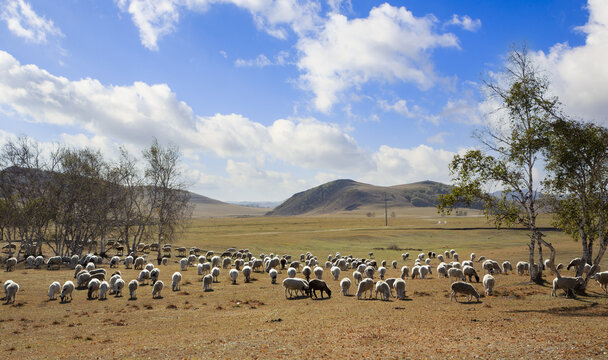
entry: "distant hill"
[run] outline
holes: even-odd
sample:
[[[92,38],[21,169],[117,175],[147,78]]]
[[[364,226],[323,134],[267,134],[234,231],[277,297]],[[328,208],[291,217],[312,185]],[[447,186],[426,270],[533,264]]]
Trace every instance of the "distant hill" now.
[[[437,196],[450,192],[450,186],[432,181],[425,181],[409,184],[386,187],[367,184],[345,179],[330,182],[296,194],[267,214],[269,216],[317,215],[337,213],[346,213],[356,211],[372,211],[384,208],[385,195],[388,201],[388,207],[392,210],[398,208],[427,207],[434,207],[437,203]]]

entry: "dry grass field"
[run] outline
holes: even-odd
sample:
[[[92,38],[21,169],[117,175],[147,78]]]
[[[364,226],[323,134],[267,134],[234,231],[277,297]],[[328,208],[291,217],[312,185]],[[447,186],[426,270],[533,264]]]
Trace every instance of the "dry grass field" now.
[[[128,301],[128,290],[123,297],[108,296],[106,301],[87,300],[85,290],[75,290],[73,302],[48,301],[47,293],[50,282],[72,280],[73,271],[66,269],[55,271],[24,269],[22,262],[13,273],[0,272],[0,281],[12,279],[21,286],[14,305],[0,305],[0,353],[2,358],[189,358],[371,358],[394,359],[528,358],[555,359],[608,358],[608,299],[594,282],[590,283],[588,295],[568,300],[561,290],[558,298],[550,298],[550,286],[528,285],[526,277],[515,275],[496,275],[495,296],[481,298],[480,303],[449,302],[449,280],[437,278],[435,271],[438,261],[433,259],[433,275],[428,279],[407,280],[407,301],[358,300],[353,296],[344,297],[326,269],[324,277],[332,291],[332,298],[320,300],[301,298],[287,300],[280,284],[286,275],[286,270],[279,274],[279,285],[272,285],[267,273],[255,273],[252,283],[245,283],[241,273],[237,285],[231,285],[227,270],[222,270],[219,283],[213,283],[213,291],[203,292],[202,283],[194,267],[184,272],[181,291],[171,292],[171,274],[179,270],[178,259],[172,258],[167,266],[161,266],[160,278],[165,284],[161,299],[152,299],[151,286],[140,286],[136,300]],[[389,227],[384,227],[384,218],[363,216],[303,218],[246,218],[196,219],[178,244],[218,251],[231,247],[250,249],[256,256],[261,253],[290,254],[295,257],[309,250],[324,263],[329,253],[365,257],[372,251],[376,260],[398,260],[398,266],[411,265],[418,252],[457,250],[462,261],[468,259],[471,252],[499,261],[510,260],[513,264],[527,258],[526,232],[519,230],[495,230],[481,217],[441,217],[430,211],[389,219]],[[545,231],[547,238],[557,249],[557,262],[565,263],[579,254],[579,244],[556,231]],[[125,270],[121,264],[122,277],[127,283],[139,273],[135,270]],[[387,277],[399,277],[401,270],[388,268]],[[411,255],[405,263],[399,255],[407,250]],[[473,284],[481,294],[484,286]],[[352,270],[339,275],[352,277]],[[482,273],[480,263],[475,263],[478,273]],[[601,267],[608,270],[608,264],[605,260]],[[354,283],[350,294],[357,291]]]

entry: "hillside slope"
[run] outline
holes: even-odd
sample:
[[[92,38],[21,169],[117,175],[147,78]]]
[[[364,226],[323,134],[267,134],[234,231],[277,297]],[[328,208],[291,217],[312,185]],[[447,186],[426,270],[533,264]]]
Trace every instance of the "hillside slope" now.
[[[447,185],[430,181],[387,187],[371,185],[345,179],[330,182],[296,194],[267,214],[271,216],[316,215],[348,212],[384,208],[385,195],[390,208],[432,207],[436,205],[438,195],[447,193],[451,188]]]

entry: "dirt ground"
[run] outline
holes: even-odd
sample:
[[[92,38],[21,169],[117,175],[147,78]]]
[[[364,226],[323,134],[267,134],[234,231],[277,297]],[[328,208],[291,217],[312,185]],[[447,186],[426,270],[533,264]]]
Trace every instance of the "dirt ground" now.
[[[573,299],[565,298],[561,290],[557,298],[551,297],[549,284],[542,286],[528,284],[526,276],[497,274],[494,296],[481,296],[480,302],[467,303],[461,296],[458,303],[449,299],[450,280],[436,277],[435,269],[439,261],[432,259],[433,274],[427,279],[407,279],[407,300],[357,300],[354,282],[348,297],[340,293],[339,282],[332,279],[327,268],[324,277],[333,293],[330,298],[314,300],[309,298],[286,299],[281,284],[287,272],[279,273],[278,285],[272,285],[267,273],[254,273],[254,281],[245,284],[241,273],[235,286],[230,283],[227,269],[222,269],[219,282],[213,284],[213,291],[204,292],[195,268],[184,271],[181,291],[172,292],[170,286],[172,273],[179,270],[178,259],[172,258],[167,266],[160,266],[160,278],[165,284],[161,299],[152,299],[152,286],[140,286],[136,300],[110,295],[106,301],[87,300],[87,290],[75,290],[72,302],[48,301],[48,285],[53,281],[73,280],[73,271],[65,268],[57,271],[26,269],[21,262],[14,272],[0,272],[0,281],[11,279],[21,285],[15,304],[0,305],[0,357],[19,359],[64,358],[187,358],[282,358],[293,357],[320,358],[449,359],[475,358],[608,359],[608,298],[594,281],[589,283],[587,295]],[[498,261],[509,260],[514,264],[526,258],[520,239],[505,242],[505,251],[490,243],[482,251]],[[388,268],[387,277],[399,277],[401,265],[413,266],[414,252],[406,262],[400,258],[401,250],[383,250],[375,258],[398,259],[398,269]],[[270,253],[272,244],[281,250],[303,245],[286,243],[290,229],[271,239],[258,242]],[[579,245],[568,239],[556,238],[553,243],[562,254],[575,254]],[[462,260],[468,259],[472,243],[447,243],[460,251]],[[126,283],[137,277],[139,270],[126,270],[122,264],[119,268]],[[239,243],[235,235],[229,243],[255,245],[258,237],[248,235]],[[394,242],[378,234],[378,243],[368,240],[367,248]],[[327,248],[310,250],[324,263],[328,253]],[[201,243],[219,241],[220,236],[208,235]],[[353,252],[359,257],[366,256],[360,248],[356,245]],[[440,246],[446,240],[441,238],[437,244],[430,240],[425,245]],[[483,284],[474,282],[475,288],[483,295]],[[346,239],[354,235],[350,231],[336,237]],[[338,240],[334,245],[343,251],[346,245]],[[352,269],[339,276],[352,278]],[[482,277],[481,264],[476,262],[475,267]],[[256,233],[266,229],[255,228],[246,231]],[[548,282],[554,278],[546,274]]]

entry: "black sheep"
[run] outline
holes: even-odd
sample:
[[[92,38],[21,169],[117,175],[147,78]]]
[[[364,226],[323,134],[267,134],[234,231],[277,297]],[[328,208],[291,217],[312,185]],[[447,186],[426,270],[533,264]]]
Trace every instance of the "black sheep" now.
[[[321,292],[321,298],[323,298],[323,294],[324,290],[327,293],[328,297],[331,297],[331,291],[328,287],[325,281],[317,279],[314,279],[309,282],[309,286],[310,296],[312,298],[314,293],[314,297],[317,298],[316,291],[316,290],[320,290]]]

